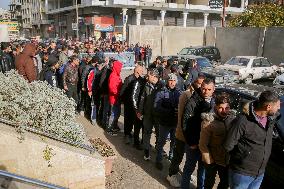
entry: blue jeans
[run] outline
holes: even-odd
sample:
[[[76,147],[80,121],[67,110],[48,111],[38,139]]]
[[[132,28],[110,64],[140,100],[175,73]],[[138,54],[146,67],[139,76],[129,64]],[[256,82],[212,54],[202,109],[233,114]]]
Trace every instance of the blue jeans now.
[[[229,172],[229,181],[230,189],[259,189],[261,185],[264,175],[265,174],[262,174],[258,176],[251,176],[243,175],[239,173],[237,173],[230,169]]]
[[[169,156],[172,156],[175,143],[175,132],[176,128],[174,127],[169,127],[160,125],[159,128],[159,136],[157,146],[157,153],[156,162],[161,162],[163,157],[163,148],[166,143],[167,138],[170,133],[170,138],[171,142],[170,143],[170,147]]]
[[[111,105],[111,113],[109,119],[108,129],[112,129],[118,127],[118,120],[120,116],[121,112],[121,107],[120,103],[115,103],[117,104]]]
[[[187,144],[185,148],[186,156],[186,160],[183,171],[181,187],[183,189],[188,189],[190,188],[190,184],[191,176],[195,169],[196,165],[197,161],[198,162],[197,179],[197,187],[198,189],[202,189],[204,188],[205,172],[205,171],[201,157],[201,154],[199,149],[193,149],[188,145]]]

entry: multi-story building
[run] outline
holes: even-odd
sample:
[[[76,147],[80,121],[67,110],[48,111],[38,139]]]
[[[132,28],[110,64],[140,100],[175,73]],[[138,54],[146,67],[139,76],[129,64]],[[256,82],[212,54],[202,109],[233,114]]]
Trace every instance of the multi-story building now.
[[[113,32],[126,36],[127,25],[157,25],[161,24],[169,26],[197,27],[217,26],[221,26],[221,21],[223,10],[220,6],[222,6],[222,0],[215,0],[218,4],[213,7],[210,0],[45,0],[46,13],[52,21],[50,32],[53,36],[60,36],[65,37],[76,36],[76,32],[75,28],[77,21],[76,6],[78,9],[79,36],[87,36],[92,35],[105,36]],[[243,12],[248,3],[248,0],[227,0],[225,11],[228,19],[232,15],[239,14]],[[208,5],[210,1],[211,6]]]
[[[48,37],[48,28],[50,23],[47,18],[47,16],[45,13],[45,1],[43,0],[10,0],[10,10],[12,13],[14,19],[18,18],[21,22],[21,34],[27,37],[32,36],[37,36]]]
[[[3,9],[0,8],[0,26],[3,25],[7,25],[8,30],[8,34],[10,39],[11,40],[15,39],[19,37],[19,25],[17,19],[15,19],[15,15],[11,11]]]

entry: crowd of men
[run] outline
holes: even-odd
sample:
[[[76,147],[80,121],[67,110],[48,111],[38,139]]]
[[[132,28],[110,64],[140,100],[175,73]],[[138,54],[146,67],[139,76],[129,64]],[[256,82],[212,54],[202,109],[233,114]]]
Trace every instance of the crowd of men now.
[[[187,69],[180,70],[177,60],[171,59],[166,60],[158,56],[154,62],[150,65],[151,54],[146,53],[148,46],[130,46],[135,54],[137,63],[132,74],[122,81],[121,74],[123,64],[118,60],[108,58],[103,55],[111,47],[115,47],[114,43],[86,43],[82,45],[78,44],[59,44],[51,41],[48,46],[31,44],[17,45],[11,49],[11,44],[2,43],[1,67],[1,71],[5,72],[15,68],[21,76],[30,82],[37,80],[47,81],[51,86],[63,89],[68,97],[73,98],[77,104],[77,112],[83,112],[86,118],[105,129],[106,133],[112,136],[116,136],[120,129],[118,121],[123,103],[124,117],[124,126],[125,144],[132,144],[138,150],[144,150],[144,160],[148,162],[151,158],[151,146],[150,141],[153,131],[155,131],[156,166],[157,170],[164,170],[163,158],[167,156],[170,161],[169,174],[166,178],[173,187],[190,188],[191,176],[197,165],[197,188],[212,189],[215,183],[217,171],[220,179],[218,188],[242,189],[247,188],[251,189],[260,188],[264,176],[265,168],[271,152],[273,129],[277,120],[276,116],[280,107],[279,97],[272,91],[264,91],[257,100],[248,104],[244,107],[244,112],[238,115],[230,110],[230,97],[226,93],[215,94],[215,81],[205,77],[198,68],[196,61],[192,61],[192,65]],[[112,52],[121,52],[129,46],[125,43],[119,43]],[[182,175],[178,171],[185,153],[186,159]],[[170,142],[170,149],[168,153],[163,150],[168,138]],[[78,56],[79,52],[88,53],[89,55],[80,60]],[[146,75],[144,75],[145,64],[148,69]],[[142,138],[139,137],[142,132]]]

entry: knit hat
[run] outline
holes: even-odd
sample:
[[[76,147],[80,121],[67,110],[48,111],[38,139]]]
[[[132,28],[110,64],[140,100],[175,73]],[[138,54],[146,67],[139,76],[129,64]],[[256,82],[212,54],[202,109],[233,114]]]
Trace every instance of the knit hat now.
[[[148,74],[154,76],[159,77],[159,73],[158,69],[154,68],[148,70]]]
[[[170,73],[169,75],[168,73],[168,80],[173,80],[177,81],[177,77],[174,73]]]

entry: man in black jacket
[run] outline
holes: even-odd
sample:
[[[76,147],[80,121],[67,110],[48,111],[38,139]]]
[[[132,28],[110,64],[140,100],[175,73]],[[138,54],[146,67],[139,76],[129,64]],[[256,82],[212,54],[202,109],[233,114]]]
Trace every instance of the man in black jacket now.
[[[215,89],[215,85],[213,80],[208,78],[203,81],[200,89],[196,90],[188,101],[185,107],[183,116],[182,121],[183,132],[186,142],[185,150],[186,154],[186,160],[183,171],[181,188],[185,189],[189,189],[191,175],[195,169],[196,164],[198,161],[197,182],[197,188],[204,188],[204,183],[205,173],[201,157],[200,151],[198,147],[201,129],[201,124],[202,120],[201,117],[201,113],[207,112],[211,111],[214,103],[214,99],[212,97]]]
[[[158,88],[158,86],[159,74],[157,69],[149,69],[146,78],[143,78],[139,79],[135,82],[132,95],[133,105],[136,115],[134,127],[134,145],[137,149],[141,150],[143,149],[140,144],[139,138],[139,134],[142,127],[143,144],[146,152],[149,147],[150,139],[150,138],[146,136],[150,135],[151,136],[153,125],[154,125],[153,110],[154,95]],[[145,127],[147,131],[143,131],[143,127]]]
[[[249,104],[248,112],[245,112],[237,116],[237,118],[231,123],[231,127],[228,132],[224,146],[227,151],[230,152],[229,175],[229,183],[231,189],[242,189],[251,188],[255,189],[259,188],[263,179],[266,166],[271,153],[272,143],[273,128],[277,121],[274,116],[280,108],[280,100],[277,94],[272,91],[263,91],[257,100]]]
[[[126,144],[129,144],[130,142],[131,137],[132,139],[131,133],[136,115],[135,114],[134,107],[133,109],[132,93],[134,86],[136,80],[142,76],[143,72],[143,67],[139,65],[135,67],[134,72],[134,73],[125,78],[124,83],[120,92],[120,95],[122,100],[124,104],[124,133],[126,141],[125,140]]]
[[[10,43],[6,42],[2,42],[1,45],[2,55],[0,57],[0,72],[4,73],[11,70],[11,69],[15,69],[15,65],[13,59],[10,54],[11,48]]]

